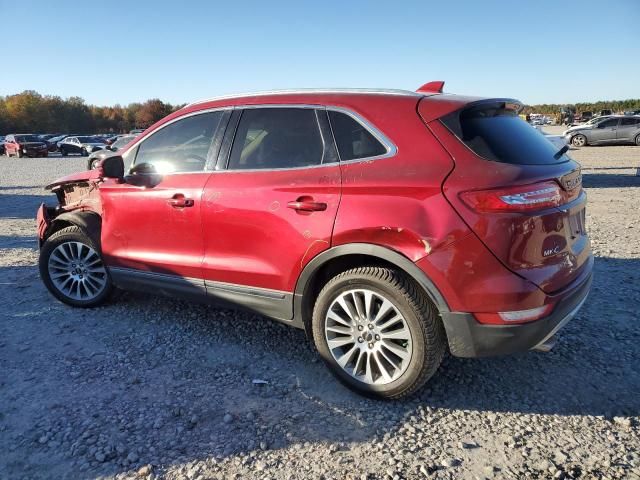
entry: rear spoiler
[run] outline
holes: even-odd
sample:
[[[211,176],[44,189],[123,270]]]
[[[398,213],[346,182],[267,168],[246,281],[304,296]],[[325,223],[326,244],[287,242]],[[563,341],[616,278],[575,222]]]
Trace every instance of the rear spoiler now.
[[[468,108],[487,106],[491,104],[500,103],[504,104],[503,108],[511,109],[519,112],[523,107],[522,103],[517,100],[509,98],[490,98],[476,97],[448,94],[443,94],[439,95],[434,95],[423,97],[420,101],[418,107],[419,112],[425,123],[438,119],[456,111]]]

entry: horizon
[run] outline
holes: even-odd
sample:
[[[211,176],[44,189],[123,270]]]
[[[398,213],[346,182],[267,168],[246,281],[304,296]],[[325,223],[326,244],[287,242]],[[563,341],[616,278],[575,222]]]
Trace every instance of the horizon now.
[[[593,0],[566,2],[560,5],[550,0],[514,5],[504,0],[487,4],[460,0],[429,5],[412,1],[392,10],[363,2],[302,5],[287,0],[274,6],[257,3],[220,6],[199,1],[183,5],[178,13],[171,2],[140,2],[130,6],[122,1],[104,5],[86,5],[76,0],[66,2],[64,8],[35,0],[15,4],[0,0],[4,17],[29,18],[28,36],[21,22],[5,22],[6,51],[38,52],[47,62],[19,61],[19,68],[12,68],[0,86],[0,95],[6,96],[30,90],[46,95],[83,98],[87,104],[99,106],[125,105],[156,98],[171,104],[190,103],[198,99],[244,92],[341,85],[346,88],[395,88],[413,90],[430,80],[445,80],[445,92],[469,95],[517,98],[527,105],[593,103],[604,98],[631,99],[640,97],[637,79],[640,73],[635,50],[639,40],[640,5],[633,0],[616,0],[615,7]],[[56,18],[62,15],[74,15],[73,28],[62,28]],[[596,65],[594,58],[605,59]]]

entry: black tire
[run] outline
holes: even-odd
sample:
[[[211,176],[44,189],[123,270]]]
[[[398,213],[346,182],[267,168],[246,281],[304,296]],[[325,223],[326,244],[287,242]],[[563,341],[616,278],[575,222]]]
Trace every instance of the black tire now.
[[[313,337],[317,350],[333,374],[346,386],[366,396],[390,399],[399,399],[412,395],[428,381],[438,369],[445,354],[447,345],[445,331],[436,309],[430,300],[410,278],[400,271],[379,267],[360,267],[343,272],[331,279],[323,288],[317,298],[313,312],[312,323]],[[386,384],[366,383],[355,378],[341,367],[334,358],[329,348],[325,334],[326,315],[333,301],[342,293],[358,288],[366,289],[381,295],[391,302],[404,319],[411,333],[412,353],[406,369],[398,378]]]
[[[61,147],[59,150],[61,154],[62,157],[67,156],[66,150],[65,149]]]
[[[84,148],[82,148],[81,153],[82,156],[88,156],[88,153],[86,149]]]
[[[638,134],[635,138],[635,144],[636,146],[640,146],[640,134]]]
[[[100,258],[100,250],[95,241],[88,236],[78,226],[69,226],[55,233],[45,241],[40,251],[39,264],[40,275],[46,287],[56,298],[62,302],[75,307],[87,308],[97,306],[105,302],[114,290],[107,270],[105,268],[104,278],[105,280],[104,285],[93,298],[87,299],[78,299],[70,297],[58,288],[54,283],[51,277],[49,265],[51,255],[59,245],[71,242],[75,242],[80,243],[94,250]]]
[[[18,149],[16,152],[16,157],[18,158],[22,158],[22,156],[23,156],[21,151]]]
[[[588,145],[586,136],[585,136],[581,134],[577,134],[571,138],[571,145],[574,147],[578,148],[583,147]]]

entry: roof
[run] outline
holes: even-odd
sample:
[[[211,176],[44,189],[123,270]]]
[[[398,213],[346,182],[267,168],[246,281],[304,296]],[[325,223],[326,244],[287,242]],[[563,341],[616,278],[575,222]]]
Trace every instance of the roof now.
[[[263,91],[226,95],[209,98],[193,102],[185,106],[185,108],[195,105],[223,100],[266,96],[283,95],[293,95],[300,94],[304,95],[311,94],[362,94],[369,95],[373,94],[420,97],[424,95],[413,91],[397,89],[377,89],[355,88],[307,88],[305,89],[295,89],[281,90]]]

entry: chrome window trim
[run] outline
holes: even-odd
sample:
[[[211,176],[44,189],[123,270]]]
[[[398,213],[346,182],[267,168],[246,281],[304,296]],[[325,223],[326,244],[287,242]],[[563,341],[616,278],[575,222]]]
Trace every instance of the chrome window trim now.
[[[377,89],[357,88],[304,88],[302,89],[286,89],[266,91],[262,91],[239,93],[235,94],[223,95],[195,101],[185,106],[187,108],[196,105],[215,101],[233,99],[266,96],[300,94],[377,94],[403,96],[409,96],[420,97],[424,95],[413,91],[398,89],[387,89],[381,88]]]
[[[347,164],[366,161],[370,161],[392,157],[396,155],[398,150],[397,146],[383,133],[369,121],[359,114],[349,109],[342,107],[328,106],[325,108],[329,111],[334,111],[346,114],[359,123],[370,133],[387,149],[387,153],[380,155],[369,157],[365,157],[348,160],[340,160],[340,163]],[[339,157],[340,154],[336,144]]]
[[[131,146],[127,151],[136,148],[138,149],[129,169],[133,168],[136,162],[139,151],[139,147],[151,137],[168,126],[178,121],[194,116],[219,111],[230,110],[234,110],[235,107],[231,106],[225,106],[223,107],[217,107],[195,111],[184,115],[179,116],[163,124],[142,138]],[[213,172],[213,170],[208,170],[204,167],[202,170],[179,172],[173,172],[162,175],[164,176],[182,174],[207,173]],[[214,134],[218,132],[214,132]],[[213,137],[212,142],[213,144]]]
[[[320,104],[253,104],[251,105],[238,105],[234,107],[239,110],[246,109],[269,108],[303,108],[319,110],[319,109],[347,114],[357,122],[370,133],[387,149],[387,153],[378,156],[366,157],[349,160],[324,163],[299,167],[288,167],[264,169],[232,169],[226,168],[214,171],[211,173],[236,172],[249,172],[272,171],[297,170],[354,163],[365,162],[393,157],[397,154],[398,148],[393,142],[368,120],[358,113],[344,107]],[[336,151],[340,159],[339,152],[336,145]],[[320,127],[320,134],[323,139],[322,134],[322,130]],[[335,142],[335,135],[331,140]]]

